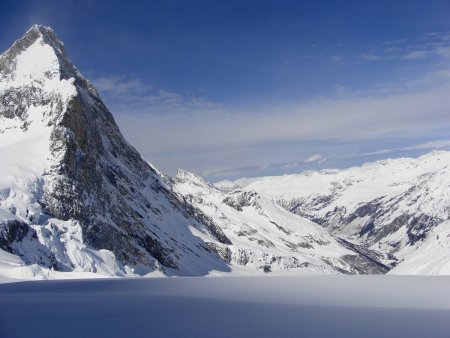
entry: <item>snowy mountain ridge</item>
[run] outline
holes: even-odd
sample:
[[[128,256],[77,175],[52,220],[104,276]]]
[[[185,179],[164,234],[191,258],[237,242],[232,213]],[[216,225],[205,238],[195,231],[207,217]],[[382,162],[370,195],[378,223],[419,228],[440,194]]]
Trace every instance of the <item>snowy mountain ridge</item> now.
[[[35,25],[0,58],[0,276],[20,279],[113,276],[189,275],[200,276],[233,272],[246,274],[293,271],[309,274],[383,274],[395,266],[391,273],[448,273],[448,213],[450,152],[431,153],[418,159],[388,160],[346,170],[330,170],[277,177],[245,179],[211,184],[197,175],[180,169],[173,178],[165,175],[147,161],[126,141],[94,86],[70,63],[63,45],[51,28]]]
[[[434,151],[418,158],[402,158],[375,162],[343,170],[332,170],[312,171],[299,174],[270,177],[253,178],[236,180],[235,184],[257,192],[272,200],[289,211],[307,218],[323,226],[331,233],[390,257],[384,264],[401,265],[392,272],[414,273],[430,271],[448,273],[447,263],[449,259],[442,259],[438,266],[429,267],[425,262],[409,271],[401,268],[402,261],[409,261],[426,242],[427,247],[437,245],[436,236],[442,237],[436,232],[444,226],[450,217],[450,151]],[[448,245],[439,250],[443,258],[448,254]],[[434,261],[433,257],[436,253],[429,257],[429,261]]]
[[[199,209],[221,227],[224,233],[232,242],[232,246],[219,245],[215,247],[221,256],[228,262],[248,267],[249,265],[265,272],[298,268],[308,268],[318,273],[384,273],[389,269],[378,262],[378,257],[368,257],[344,245],[315,223],[291,213],[253,191],[245,191],[239,188],[226,187],[221,189],[207,182],[203,178],[180,169],[173,179],[174,190],[185,198],[187,202]]]

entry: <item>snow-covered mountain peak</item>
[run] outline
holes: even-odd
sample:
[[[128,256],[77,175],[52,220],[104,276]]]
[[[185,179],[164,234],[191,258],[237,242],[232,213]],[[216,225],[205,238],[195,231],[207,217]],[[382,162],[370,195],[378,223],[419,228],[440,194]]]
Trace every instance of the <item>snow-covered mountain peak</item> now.
[[[178,182],[181,183],[188,183],[192,185],[205,186],[210,186],[210,184],[197,174],[196,174],[182,169],[178,169],[176,174],[173,178],[173,180]]]
[[[73,88],[70,84],[74,84],[98,98],[98,93],[90,82],[83,77],[82,75],[70,61],[65,51],[63,42],[59,40],[52,28],[40,25],[34,25],[27,31],[23,37],[15,41],[7,51],[0,55],[0,90],[7,90],[11,88],[31,87],[33,91],[37,91],[38,93],[59,91],[62,94],[70,92]]]
[[[60,64],[59,59],[66,58],[63,43],[57,37],[53,30],[48,27],[37,25],[33,25],[26,33],[23,37],[15,41],[11,48],[0,56],[0,60],[2,83],[9,77],[13,80],[18,77],[16,81],[23,80],[23,83],[30,79],[46,77],[54,77],[55,73],[59,73]]]
[[[0,167],[0,209],[9,219],[0,225],[0,237],[10,238],[9,234],[19,228],[30,229],[33,238],[53,252],[55,257],[49,257],[48,263],[56,260],[59,270],[79,269],[83,271],[107,270],[105,274],[147,273],[156,269],[167,269],[179,274],[205,274],[211,269],[227,270],[226,264],[203,242],[205,238],[222,244],[228,241],[219,228],[199,211],[189,205],[173,192],[168,180],[144,160],[140,155],[123,137],[113,117],[90,82],[85,79],[71,63],[55,33],[48,27],[34,26],[0,57],[0,156],[2,163]],[[15,247],[8,238],[8,243],[0,247],[21,255],[28,255],[19,247]]]
[[[58,39],[51,28],[35,25],[20,39],[15,42],[10,49],[0,55],[0,94],[2,98],[0,105],[0,134],[8,133],[17,129],[27,130],[31,127],[42,131],[45,127],[55,123],[62,118],[62,114],[66,109],[69,102],[77,93],[75,82],[88,84],[65,55],[63,45]],[[8,135],[0,142],[0,146],[16,138]]]

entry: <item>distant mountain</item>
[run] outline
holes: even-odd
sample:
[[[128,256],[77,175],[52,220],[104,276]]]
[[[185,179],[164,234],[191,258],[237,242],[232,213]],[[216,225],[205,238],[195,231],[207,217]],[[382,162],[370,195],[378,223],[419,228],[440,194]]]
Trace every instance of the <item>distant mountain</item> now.
[[[293,213],[309,219],[321,225],[333,235],[377,252],[384,257],[383,261],[385,265],[397,266],[391,273],[416,273],[431,274],[450,273],[450,249],[448,239],[448,221],[450,217],[450,152],[435,151],[416,159],[406,158],[379,161],[344,170],[330,170],[312,171],[294,175],[241,179],[234,183],[249,191],[255,191]]]
[[[186,201],[210,217],[215,223],[219,224],[224,233],[231,241],[233,245],[215,245],[217,252],[229,263],[247,267],[253,267],[265,272],[298,268],[306,268],[317,273],[384,273],[389,269],[378,262],[379,257],[371,252],[361,252],[337,240],[324,229],[309,220],[291,213],[253,191],[244,191],[237,187],[229,186],[213,186],[198,176],[180,169],[173,179],[174,190],[184,197]]]

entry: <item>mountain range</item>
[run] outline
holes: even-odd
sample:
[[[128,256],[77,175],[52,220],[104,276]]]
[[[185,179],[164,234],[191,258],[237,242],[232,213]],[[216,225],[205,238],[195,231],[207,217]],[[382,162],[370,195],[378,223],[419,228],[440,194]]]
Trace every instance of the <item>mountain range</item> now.
[[[111,114],[93,85],[70,62],[63,44],[50,27],[35,25],[0,57],[0,275],[11,278],[53,278],[105,276],[199,276],[230,273],[380,274],[389,273],[414,274],[450,274],[449,252],[450,244],[449,205],[450,185],[450,152],[433,152],[416,159],[386,160],[344,170],[326,170],[274,177],[248,178],[211,184],[195,174],[180,169],[174,177],[167,176],[150,164],[125,140]]]

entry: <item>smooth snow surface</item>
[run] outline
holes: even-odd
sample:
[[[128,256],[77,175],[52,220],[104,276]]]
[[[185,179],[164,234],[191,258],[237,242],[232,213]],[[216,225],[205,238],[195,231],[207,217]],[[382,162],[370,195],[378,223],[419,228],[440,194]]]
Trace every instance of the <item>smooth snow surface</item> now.
[[[450,330],[450,308],[449,277],[375,276],[282,276],[278,277],[231,277],[99,280],[25,282],[0,285],[0,336],[6,337],[210,337],[447,337]]]

